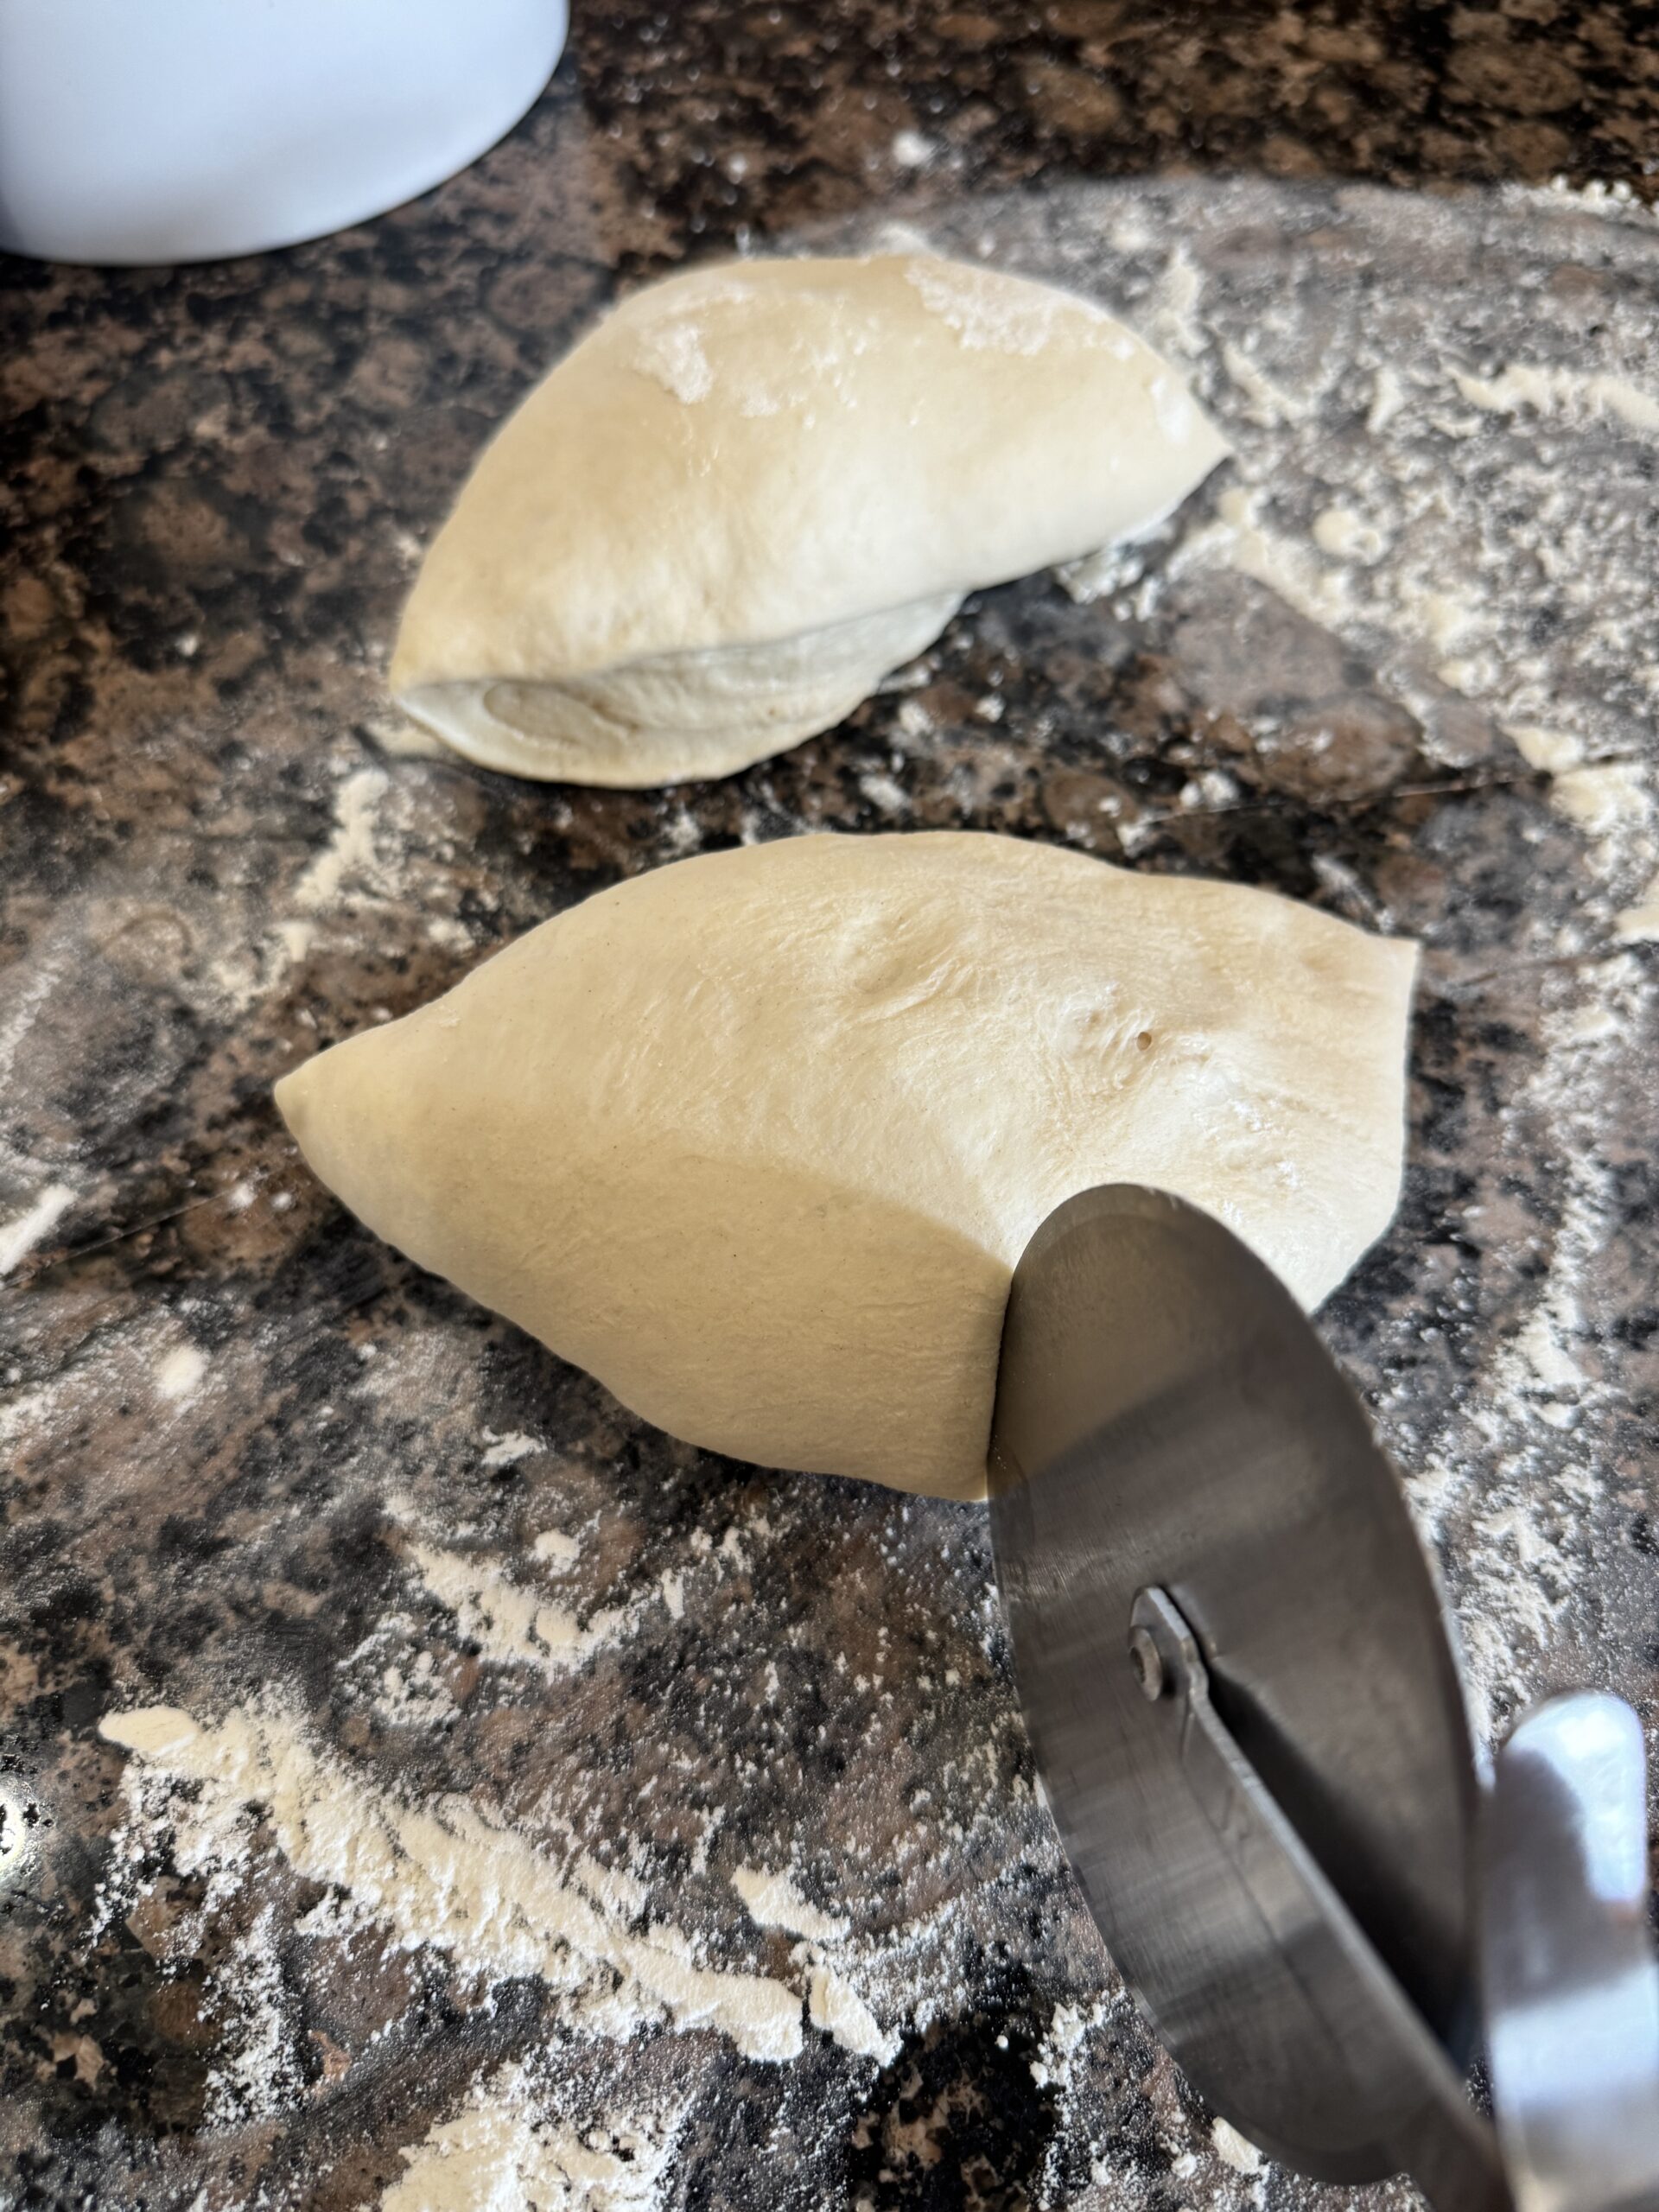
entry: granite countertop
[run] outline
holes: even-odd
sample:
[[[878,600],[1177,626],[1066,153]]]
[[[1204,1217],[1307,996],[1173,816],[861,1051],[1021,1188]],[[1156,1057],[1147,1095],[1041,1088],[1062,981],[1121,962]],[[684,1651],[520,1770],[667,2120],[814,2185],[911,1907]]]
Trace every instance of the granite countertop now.
[[[359,1229],[304,1173],[270,1104],[274,1077],[319,1045],[418,1004],[549,912],[686,851],[758,836],[966,824],[1064,841],[1119,863],[1261,882],[1427,945],[1414,1052],[1409,1176],[1398,1223],[1320,1318],[1366,1396],[1445,1565],[1486,1721],[1558,1682],[1610,1681],[1656,1718],[1659,1047],[1653,797],[1654,334],[1659,331],[1659,67],[1641,7],[1166,8],[1071,0],[1027,10],[698,5],[584,14],[554,85],[519,129],[467,174],[379,221],[285,254],[171,272],[6,267],[0,300],[0,2204],[416,2209],[437,2161],[475,2154],[516,2202],[628,2208],[1313,2205],[1319,2193],[1251,2162],[1158,2052],[1112,1976],[1033,1792],[979,1510],[762,1472],[682,1447]],[[923,661],[830,734],[724,783],[632,794],[518,784],[418,752],[383,693],[386,644],[421,550],[490,428],[616,289],[702,252],[866,240],[895,219],[950,246],[1092,286],[1183,359],[1240,448],[1236,470],[1126,569],[981,594]],[[679,1936],[699,1974],[854,1991],[864,2012],[783,2063],[644,2003],[618,1959]],[[100,1739],[104,1715],[163,1703],[200,1722],[196,1771]],[[371,1878],[364,1835],[429,1880],[425,1941]],[[355,1809],[345,1844],[296,1810],[301,1770]],[[429,1888],[463,1836],[487,1871],[474,1897]],[[615,1956],[552,1942],[591,1910]]]

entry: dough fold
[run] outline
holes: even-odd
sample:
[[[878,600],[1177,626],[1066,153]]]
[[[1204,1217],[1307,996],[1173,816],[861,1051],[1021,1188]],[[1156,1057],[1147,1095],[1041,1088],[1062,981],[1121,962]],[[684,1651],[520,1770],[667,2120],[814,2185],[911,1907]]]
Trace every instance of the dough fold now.
[[[630,787],[727,774],[837,722],[892,670],[932,642],[969,591],[1076,557],[1147,529],[1180,502],[1227,451],[1172,367],[1093,303],[1049,285],[923,253],[853,259],[776,259],[701,269],[639,292],[615,309],[533,391],[486,449],[427,556],[404,613],[390,675],[399,703],[466,756],[523,775]]]
[[[1103,1180],[1145,1180],[1208,1208],[1244,1236],[1310,1308],[1338,1282],[1391,1217],[1402,1165],[1405,1046],[1416,950],[1253,888],[1128,873],[1076,853],[983,833],[810,836],[686,860],[600,893],[534,930],[430,1005],[323,1052],[280,1082],[276,1101],[315,1173],[378,1233],[592,1372],[632,1409],[690,1442],[771,1466],[845,1474],[954,1498],[981,1497],[1001,1327],[1012,1268],[1038,1223],[1068,1195]]]

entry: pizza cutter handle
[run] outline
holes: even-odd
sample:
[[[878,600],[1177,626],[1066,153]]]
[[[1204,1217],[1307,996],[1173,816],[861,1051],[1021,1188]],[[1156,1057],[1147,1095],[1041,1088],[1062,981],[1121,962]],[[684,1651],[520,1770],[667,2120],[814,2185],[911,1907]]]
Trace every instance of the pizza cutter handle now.
[[[1644,1745],[1637,1716],[1617,1696],[1587,1691],[1554,1698],[1527,1714],[1497,1756],[1482,1827],[1482,1991],[1495,2111],[1517,2212],[1659,2212],[1659,1969],[1648,1926],[1648,1844]]]

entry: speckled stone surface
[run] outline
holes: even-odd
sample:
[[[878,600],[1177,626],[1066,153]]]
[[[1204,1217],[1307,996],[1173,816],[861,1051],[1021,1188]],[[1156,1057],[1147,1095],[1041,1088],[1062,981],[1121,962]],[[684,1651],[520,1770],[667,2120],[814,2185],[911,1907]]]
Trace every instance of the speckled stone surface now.
[[[588,17],[553,89],[508,143],[425,200],[334,240],[214,269],[113,274],[6,265],[0,297],[0,2204],[372,2205],[491,2069],[533,2056],[569,2119],[673,2110],[676,2151],[650,2204],[732,2208],[1306,2205],[1317,2192],[1218,2154],[1206,2115],[1118,1991],[1033,1793],[979,1511],[753,1471],[680,1447],[353,1224],[300,1167],[269,1103],[273,1077],[320,1044],[419,1003],[527,925],[619,877],[739,837],[966,824],[1069,842],[1129,866],[1227,874],[1425,940],[1408,1184],[1399,1222],[1321,1319],[1369,1400],[1446,1565],[1482,1704],[1497,1726],[1541,1688],[1586,1678],[1620,1685],[1654,1725],[1659,1684],[1655,948],[1630,921],[1650,875],[1654,628],[1598,622],[1549,549],[1655,542],[1653,439],[1609,405],[1560,425],[1431,394],[1414,464],[1454,454],[1485,536],[1444,549],[1447,594],[1492,554],[1504,618],[1484,645],[1443,637],[1445,594],[1417,607],[1432,652],[1354,618],[1332,636],[1288,571],[1181,561],[1224,487],[1092,601],[1037,578],[974,600],[928,658],[832,733],[725,784],[636,795],[530,786],[408,753],[379,676],[408,577],[483,435],[617,286],[715,246],[866,239],[890,213],[955,246],[1090,285],[1174,345],[1188,310],[1170,258],[1184,241],[1217,317],[1193,363],[1242,451],[1282,471],[1281,528],[1364,491],[1382,409],[1357,332],[1386,343],[1427,299],[1471,377],[1534,355],[1610,374],[1659,324],[1659,226],[1577,202],[1454,201],[1414,258],[1414,213],[1335,185],[1103,192],[1079,180],[1173,163],[1392,181],[1595,177],[1643,189],[1659,91],[1638,9],[1165,10],[1063,0],[1029,12],[698,8]],[[730,1885],[741,1866],[780,1867],[849,1932],[834,1955],[899,2046],[883,2063],[816,2034],[788,2065],[747,2061],[713,2032],[594,2035],[531,1975],[478,1981],[445,1953],[317,1927],[327,1886],[294,1871],[255,1812],[235,1879],[168,1855],[99,1717],[162,1700],[210,1719],[265,1698],[391,1797],[466,1791],[495,1819],[627,1872],[709,1962],[805,1985],[793,1937],[754,1925]],[[561,1675],[500,1661],[417,1571],[422,1544],[495,1567],[584,1619],[620,1608],[628,1631]],[[1492,703],[1524,652],[1595,766],[1540,770]],[[1268,383],[1223,366],[1226,330],[1296,298]],[[1528,536],[1553,471],[1591,486],[1566,537]],[[557,1529],[578,1545],[568,1572],[533,1539]]]

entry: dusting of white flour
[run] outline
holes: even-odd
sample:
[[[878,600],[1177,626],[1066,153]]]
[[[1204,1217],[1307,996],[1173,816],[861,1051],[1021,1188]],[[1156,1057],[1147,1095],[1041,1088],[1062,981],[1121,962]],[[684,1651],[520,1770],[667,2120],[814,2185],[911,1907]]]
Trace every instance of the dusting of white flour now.
[[[329,842],[311,863],[293,889],[294,903],[304,912],[320,912],[336,904],[352,884],[385,887],[376,842],[377,816],[391,782],[385,770],[367,766],[347,775],[336,794],[336,827]]]
[[[903,274],[929,312],[944,321],[967,350],[995,351],[1027,358],[1039,354],[1065,326],[1105,325],[1107,318],[1090,302],[1036,289],[1011,292],[994,274],[959,264],[918,258],[906,263]],[[1126,358],[1135,350],[1125,343]]]
[[[512,2063],[476,2084],[459,2114],[433,2126],[421,2143],[402,2152],[408,2171],[379,2196],[380,2212],[658,2212],[669,2181],[680,2113],[640,2119],[608,2114],[582,2127],[564,2120],[533,2065]]]
[[[56,1182],[48,1185],[24,1211],[0,1224],[0,1279],[11,1273],[33,1249],[47,1237],[73,1202],[73,1190],[66,1184]]]
[[[694,404],[708,397],[714,389],[715,379],[699,327],[690,318],[658,321],[641,332],[636,344],[633,365],[683,404]]]
[[[732,1876],[733,1885],[756,1924],[764,1928],[778,1928],[820,1942],[835,1942],[846,1936],[849,1924],[846,1916],[824,1914],[804,1899],[787,1874],[765,1872],[748,1866],[740,1866]]]
[[[207,1373],[207,1363],[205,1354],[195,1345],[188,1344],[177,1347],[165,1356],[156,1371],[156,1387],[159,1396],[175,1403],[190,1399],[197,1393]]]
[[[565,1673],[618,1641],[634,1618],[628,1607],[601,1608],[582,1624],[572,1610],[543,1599],[512,1580],[494,1560],[416,1541],[410,1546],[410,1562],[425,1589],[454,1612],[463,1634],[477,1642],[486,1657],[500,1664],[528,1667],[550,1675]]]
[[[201,1866],[219,1854],[232,1863],[246,1853],[255,1806],[284,1859],[301,1874],[331,1888],[302,1929],[321,1937],[373,1925],[394,1949],[435,1948],[485,1981],[533,1974],[553,1988],[595,1999],[589,2014],[610,2032],[666,2019],[678,2028],[714,2027],[747,2056],[776,2062],[801,2050],[801,1999],[770,1977],[700,1967],[687,1939],[669,1925],[635,1931],[602,1908],[606,1872],[582,1856],[563,1866],[461,1796],[409,1805],[362,1777],[278,1710],[238,1709],[208,1726],[171,1707],[107,1714],[99,1732],[134,1753],[149,1771],[195,1790],[178,1792],[168,1810],[187,1862]]]
[[[834,2041],[850,2052],[886,2063],[897,2053],[899,2037],[884,2034],[869,2008],[844,1979],[831,1966],[814,1965],[809,1970],[809,2018],[814,2026],[830,2035]]]

